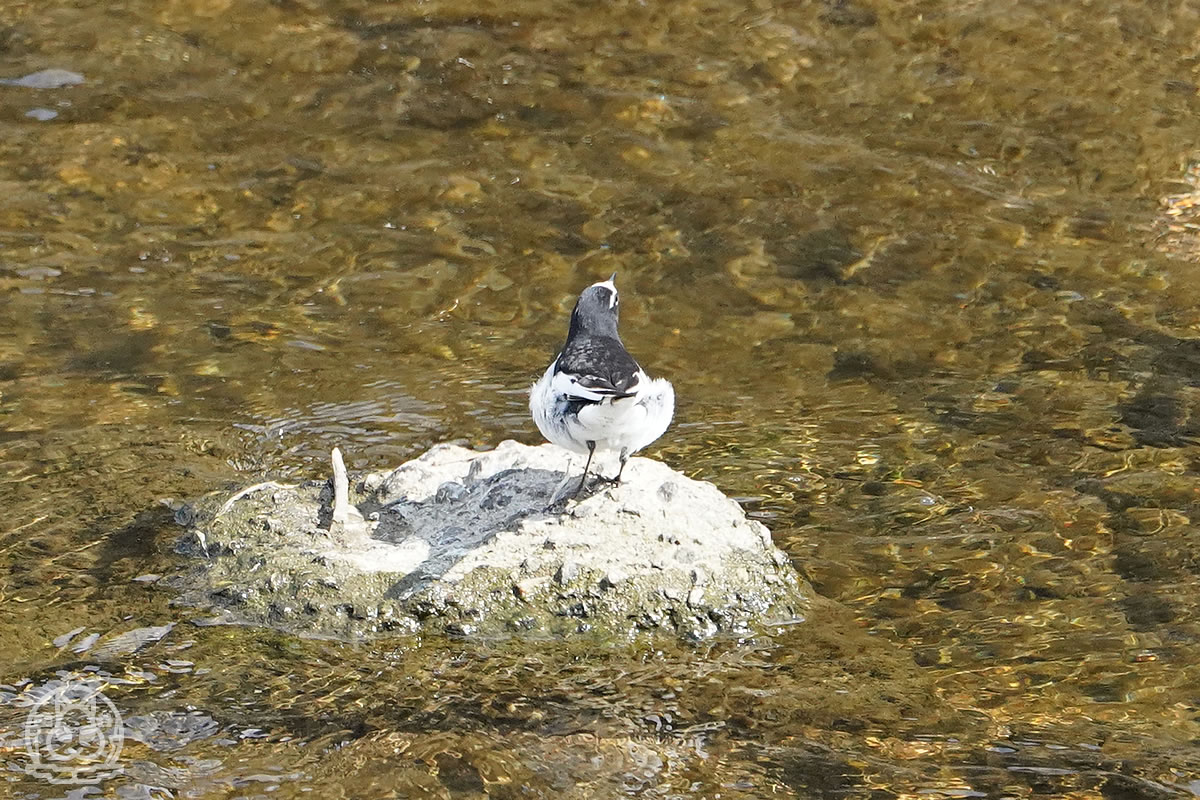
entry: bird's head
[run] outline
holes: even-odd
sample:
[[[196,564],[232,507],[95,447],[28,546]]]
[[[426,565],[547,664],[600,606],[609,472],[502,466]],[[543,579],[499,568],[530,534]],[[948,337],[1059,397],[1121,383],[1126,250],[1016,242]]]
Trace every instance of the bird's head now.
[[[616,337],[619,312],[619,298],[615,283],[616,272],[608,279],[591,285],[581,293],[572,314],[571,327],[592,335],[604,335]]]

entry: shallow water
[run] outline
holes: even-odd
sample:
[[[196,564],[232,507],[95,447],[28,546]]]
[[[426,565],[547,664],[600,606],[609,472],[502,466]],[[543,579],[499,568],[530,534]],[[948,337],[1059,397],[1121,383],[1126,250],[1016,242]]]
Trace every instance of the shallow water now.
[[[1191,160],[1197,135],[1196,10],[1168,3],[610,3],[606,5],[129,0],[101,14],[87,2],[0,6],[0,78],[59,68],[84,76],[53,88],[0,85],[0,483],[8,502],[0,527],[0,778],[15,797],[66,797],[69,789],[25,775],[21,725],[38,686],[55,677],[97,674],[131,729],[109,797],[1186,797],[1200,794],[1199,614],[1200,370]],[[575,292],[617,270],[625,341],[650,371],[673,380],[680,403],[675,427],[648,453],[745,500],[828,602],[805,624],[745,642],[600,654],[566,643],[313,643],[253,630],[197,627],[146,580],[171,563],[171,502],[257,480],[322,477],[335,443],[355,470],[392,465],[438,441],[537,441],[524,393],[559,344]],[[163,638],[98,659],[79,640],[174,622]]]

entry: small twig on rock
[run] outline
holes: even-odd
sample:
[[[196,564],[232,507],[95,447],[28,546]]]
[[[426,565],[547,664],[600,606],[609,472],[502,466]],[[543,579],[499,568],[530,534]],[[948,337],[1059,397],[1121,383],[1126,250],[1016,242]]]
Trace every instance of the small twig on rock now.
[[[334,499],[332,511],[332,522],[344,524],[349,520],[348,476],[340,449],[336,447],[332,449],[331,457],[333,472]]]
[[[236,502],[252,493],[265,489],[286,489],[295,488],[295,485],[286,485],[273,481],[268,481],[247,487],[237,492],[226,501],[216,515],[219,518],[229,511]]]
[[[368,535],[370,529],[359,509],[349,503],[349,489],[348,476],[340,450],[335,447],[331,453],[333,472],[334,501],[332,511],[332,525],[339,525],[346,533],[354,535]]]
[[[554,506],[558,501],[571,480],[570,475],[570,470],[572,459],[568,457],[568,460],[563,479],[557,485],[551,495],[550,506]]]

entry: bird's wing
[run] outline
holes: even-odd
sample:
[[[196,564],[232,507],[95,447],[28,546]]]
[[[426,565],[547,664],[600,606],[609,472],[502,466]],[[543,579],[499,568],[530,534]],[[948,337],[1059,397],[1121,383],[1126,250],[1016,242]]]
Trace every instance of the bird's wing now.
[[[634,396],[638,390],[640,368],[618,340],[600,337],[580,337],[564,349],[558,360],[558,370],[554,380],[554,387],[557,392],[579,400],[598,402],[606,398],[617,399]]]
[[[592,374],[577,374],[561,370],[552,378],[552,388],[556,394],[565,395],[570,399],[591,402],[599,402],[605,398],[618,399],[635,396],[637,391],[636,375],[633,384],[626,384],[623,389],[610,378]]]

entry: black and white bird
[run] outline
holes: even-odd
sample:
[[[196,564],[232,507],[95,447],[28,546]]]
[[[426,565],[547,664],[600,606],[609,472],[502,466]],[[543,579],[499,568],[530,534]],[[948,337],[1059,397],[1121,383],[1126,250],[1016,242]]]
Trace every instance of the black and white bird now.
[[[582,490],[596,451],[618,453],[620,469],[611,483],[619,483],[628,458],[660,437],[670,424],[674,409],[674,389],[666,379],[651,379],[626,349],[617,334],[619,302],[614,273],[608,280],[593,284],[582,292],[573,311],[566,341],[560,353],[530,390],[530,411],[539,430],[547,440],[567,450],[588,456],[578,492]]]

